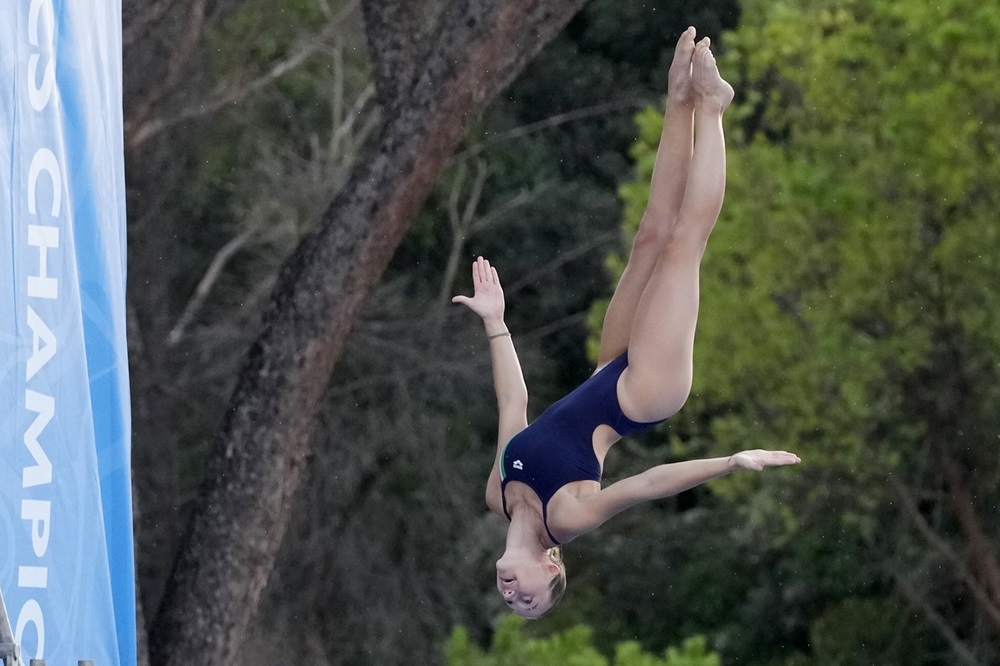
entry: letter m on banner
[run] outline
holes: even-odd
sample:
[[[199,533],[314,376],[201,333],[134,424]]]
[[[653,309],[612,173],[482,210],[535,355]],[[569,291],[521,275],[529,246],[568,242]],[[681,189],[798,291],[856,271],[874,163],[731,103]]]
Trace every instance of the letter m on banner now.
[[[119,0],[6,0],[0,4],[0,191],[5,199],[0,206],[0,586],[13,633],[24,662],[38,657],[56,665],[88,659],[102,666],[136,664],[135,605],[130,482],[130,426],[125,328],[125,235],[121,76],[121,10]]]

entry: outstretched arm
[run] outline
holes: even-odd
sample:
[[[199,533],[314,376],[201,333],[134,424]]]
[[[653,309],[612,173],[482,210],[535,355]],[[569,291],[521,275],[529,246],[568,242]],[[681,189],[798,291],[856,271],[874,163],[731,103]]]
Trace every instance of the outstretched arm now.
[[[687,461],[656,466],[640,474],[621,480],[582,500],[576,512],[568,517],[567,530],[579,535],[594,529],[622,511],[641,502],[668,497],[739,470],[762,471],[765,467],[795,464],[801,461],[795,454],[782,451],[751,450],[741,452],[728,457]]]
[[[464,304],[482,318],[490,346],[494,381],[499,413],[498,444],[494,464],[487,483],[486,500],[489,507],[502,516],[500,466],[500,457],[503,447],[509,439],[526,427],[527,391],[512,339],[504,321],[505,306],[503,293],[497,272],[485,259],[479,257],[472,267],[474,288],[474,296],[455,296],[452,302]]]

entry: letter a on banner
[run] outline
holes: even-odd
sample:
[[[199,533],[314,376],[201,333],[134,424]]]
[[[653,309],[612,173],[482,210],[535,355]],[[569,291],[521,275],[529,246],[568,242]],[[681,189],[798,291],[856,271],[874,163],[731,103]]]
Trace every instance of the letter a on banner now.
[[[130,478],[130,425],[125,327],[125,228],[121,77],[121,0],[7,0],[0,3],[0,190],[5,198],[0,207],[0,588],[15,643],[20,644],[22,660],[44,659],[51,664],[73,664],[86,659],[102,666],[133,666],[136,662],[135,605]]]

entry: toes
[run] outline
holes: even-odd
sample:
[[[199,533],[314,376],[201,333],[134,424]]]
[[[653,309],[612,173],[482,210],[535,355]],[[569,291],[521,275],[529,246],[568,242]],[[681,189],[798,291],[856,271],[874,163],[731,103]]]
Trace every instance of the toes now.
[[[698,43],[694,58],[703,65],[711,66],[714,61],[714,55],[711,50],[709,37],[706,37]]]
[[[690,58],[695,50],[695,29],[690,27],[682,33],[677,42],[675,50],[675,60]]]

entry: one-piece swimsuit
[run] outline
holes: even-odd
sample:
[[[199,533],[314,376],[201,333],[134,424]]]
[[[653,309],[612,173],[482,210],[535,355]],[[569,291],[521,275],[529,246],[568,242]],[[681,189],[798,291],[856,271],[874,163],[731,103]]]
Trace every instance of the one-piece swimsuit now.
[[[628,363],[627,353],[623,353],[598,371],[568,395],[550,406],[534,421],[506,444],[501,455],[501,485],[504,514],[510,519],[505,494],[507,483],[518,480],[530,487],[540,499],[546,531],[554,544],[559,544],[547,526],[547,505],[557,491],[568,483],[580,480],[601,480],[601,467],[593,447],[593,433],[599,425],[610,425],[621,437],[634,434],[662,422],[636,422],[624,416],[617,397],[617,382]]]

